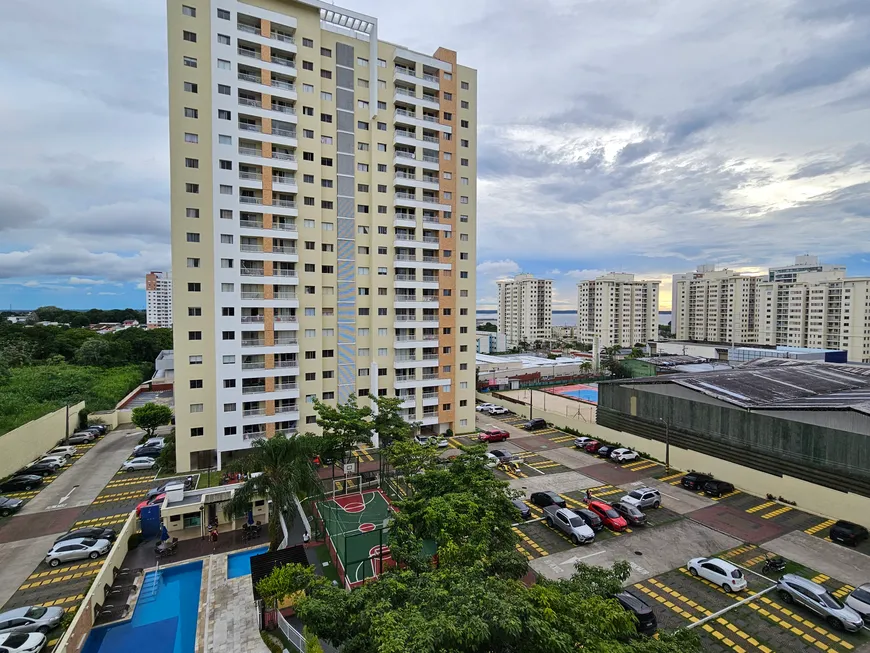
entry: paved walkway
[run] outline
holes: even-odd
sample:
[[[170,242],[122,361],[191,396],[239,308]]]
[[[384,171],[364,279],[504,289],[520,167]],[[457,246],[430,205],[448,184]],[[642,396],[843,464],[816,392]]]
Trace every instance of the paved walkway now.
[[[262,639],[259,630],[258,616],[252,595],[251,575],[231,579],[227,579],[227,556],[223,554],[209,556],[208,560],[210,576],[209,584],[207,625],[205,634],[207,638],[204,649],[210,653],[270,653]]]

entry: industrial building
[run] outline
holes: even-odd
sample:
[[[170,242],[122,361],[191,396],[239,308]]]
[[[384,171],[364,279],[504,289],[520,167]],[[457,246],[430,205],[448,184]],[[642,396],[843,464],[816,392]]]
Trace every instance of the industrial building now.
[[[765,488],[788,499],[821,512],[825,501],[839,501],[841,513],[849,507],[867,506],[870,495],[870,366],[768,358],[751,361],[734,369],[600,382],[596,424],[626,434],[698,454],[699,465],[726,469],[736,487]]]

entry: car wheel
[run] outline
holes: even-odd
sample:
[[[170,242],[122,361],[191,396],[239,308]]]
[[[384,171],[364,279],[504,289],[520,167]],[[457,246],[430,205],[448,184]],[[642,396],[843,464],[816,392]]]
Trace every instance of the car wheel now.
[[[789,592],[782,590],[779,593],[781,600],[785,603],[790,604],[794,603],[794,599]]]
[[[571,540],[572,538],[572,542],[576,545],[580,545],[580,541],[577,535],[572,535]]]
[[[553,519],[551,517],[547,517],[546,522],[547,520],[547,525],[552,528],[554,525]]]
[[[41,633],[41,634],[45,635],[49,632],[50,628],[44,625],[37,628],[37,632]]]
[[[828,617],[827,622],[833,629],[838,630],[842,630],[844,629],[843,625],[841,621],[835,617],[831,616],[832,617]]]
[[[5,510],[0,511],[0,517],[6,517],[10,515],[11,513],[11,511],[7,509],[3,509]]]
[[[692,575],[696,577],[698,576],[698,572],[697,569],[693,568],[690,567],[689,570],[691,574]]]
[[[32,486],[28,485],[27,484],[24,488],[24,491],[30,491],[32,488]]]
[[[721,586],[723,590],[727,593],[731,593],[733,591],[731,587],[727,584],[729,583],[723,583]]]
[[[89,558],[92,559],[97,559],[99,556],[100,555],[98,551],[93,551],[89,554]]]
[[[56,567],[59,566],[60,562],[58,559],[51,559],[48,564],[52,567]]]

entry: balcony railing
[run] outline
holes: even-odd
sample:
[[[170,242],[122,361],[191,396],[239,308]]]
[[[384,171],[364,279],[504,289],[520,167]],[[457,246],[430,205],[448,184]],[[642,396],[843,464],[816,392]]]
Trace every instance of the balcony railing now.
[[[415,159],[415,157],[414,153],[399,150],[395,152],[395,156],[399,158]]]
[[[426,142],[439,143],[440,139],[438,137],[423,135],[422,140]]]
[[[413,356],[404,356],[400,357],[396,356],[394,360],[397,362],[415,362],[419,359]]]
[[[438,322],[438,316],[436,315],[423,315],[419,320],[419,321],[426,322]]]
[[[273,184],[280,184],[293,186],[297,185],[296,179],[292,177],[274,176],[273,175],[272,180]]]
[[[297,275],[296,270],[287,270],[277,269],[273,271],[273,276],[282,277],[296,277]]]
[[[422,177],[422,181],[432,183],[438,184],[439,183],[439,179],[440,178],[432,176],[424,175]]]
[[[403,199],[414,200],[416,199],[416,195],[412,193],[402,192],[396,192],[395,196],[399,199]]]
[[[438,199],[438,198],[430,196],[423,195],[420,199],[420,201],[427,203],[437,204],[440,203]]]
[[[273,230],[285,231],[289,232],[293,232],[297,231],[296,225],[292,223],[273,222],[272,227]]]
[[[440,241],[438,237],[436,236],[423,236],[422,240],[423,241],[421,242],[438,244]]]
[[[240,227],[245,228],[263,228],[265,224],[261,221],[240,220]]]
[[[402,274],[399,274],[395,275],[395,280],[398,281],[416,281],[417,279],[415,275]]]
[[[261,83],[261,79],[259,76],[252,74],[239,72],[238,75],[238,79],[245,81],[256,83]]]
[[[438,335],[434,334],[425,334],[422,336],[422,340],[427,341],[437,341],[438,339]]]
[[[262,156],[262,150],[257,148],[239,147],[239,154],[245,156],[253,156],[258,157]]]
[[[438,97],[430,94],[426,94],[424,93],[422,97],[423,100],[435,103],[437,104],[439,102]]]
[[[398,137],[403,137],[412,139],[416,139],[416,134],[413,132],[406,131],[400,130],[396,130],[394,134]]]
[[[400,314],[395,316],[395,320],[400,322],[409,321],[417,321],[417,317],[412,315],[404,315]]]
[[[293,91],[295,90],[295,85],[291,83],[275,79],[271,79],[271,86],[277,88]]]
[[[275,414],[281,414],[293,412],[298,412],[298,406],[294,404],[295,405],[277,406],[275,408]]]
[[[242,347],[261,347],[265,346],[265,341],[257,339],[251,339],[247,340],[242,340],[241,343]]]
[[[286,153],[278,151],[272,151],[272,158],[276,159],[292,161],[296,161],[296,156],[291,153]]]
[[[273,136],[274,135],[291,138],[297,138],[296,130],[290,130],[277,128],[273,128],[271,132]]]
[[[264,269],[260,268],[240,268],[240,276],[265,276]]]
[[[422,258],[423,263],[424,262],[433,263],[439,263],[440,261],[439,257],[435,256],[425,256],[425,254]]]
[[[261,408],[256,409],[249,409],[243,410],[243,417],[248,417],[264,415],[266,414],[265,409]]]
[[[273,246],[272,251],[274,253],[294,255],[297,254],[297,248],[288,246]]]
[[[283,42],[295,44],[295,39],[293,36],[287,35],[277,32],[273,32],[270,34],[270,38]]]
[[[277,104],[272,104],[271,110],[291,115],[296,115],[296,111],[295,108],[290,106]]]
[[[423,114],[422,118],[424,121],[436,123],[438,122],[438,118],[436,116],[426,115],[428,114]]]
[[[264,323],[264,315],[241,315],[241,323]]]
[[[438,302],[439,300],[438,296],[432,295],[423,295],[420,299],[420,301],[427,302]]]
[[[427,81],[438,83],[439,81],[438,77],[430,74],[424,73],[422,75],[422,79],[426,80]]]
[[[272,205],[275,206],[289,208],[296,208],[296,201],[294,200],[274,199]]]
[[[265,369],[265,361],[259,361],[255,362],[243,362],[240,367],[244,370],[261,369]]]
[[[265,297],[264,293],[258,292],[241,292],[241,299],[250,300],[264,299]]]
[[[243,440],[259,439],[264,438],[267,432],[263,431],[255,431],[243,432]]]
[[[255,50],[247,48],[240,47],[236,50],[240,56],[242,56],[259,59],[261,54]]]
[[[403,172],[404,171],[398,171],[395,173],[396,177],[406,179],[415,180],[416,178],[415,174]]]
[[[258,132],[258,133],[262,131],[261,126],[257,124],[245,123],[239,123],[238,126],[239,129],[245,131]]]
[[[395,301],[400,302],[414,302],[418,301],[415,295],[408,295],[402,294],[395,296]]]
[[[396,335],[395,340],[399,342],[416,341],[422,339],[420,337],[412,335]]]
[[[423,218],[423,222],[434,223],[440,223],[440,221],[438,217],[432,216],[428,216],[424,215]]]
[[[427,361],[438,360],[438,355],[436,354],[424,354],[422,358],[423,361]]]
[[[284,391],[289,390],[294,390],[298,388],[297,383],[288,382],[290,383],[275,383],[276,390],[280,390]]]
[[[274,317],[274,322],[297,322],[298,320],[297,316],[293,315],[276,314]],[[296,344],[296,340],[289,340],[286,344]]]
[[[241,31],[258,35],[261,35],[261,31],[260,28],[242,23],[238,23],[238,30]]]
[[[427,155],[423,155],[422,158],[423,161],[430,162],[438,163],[440,159],[436,156]]]
[[[252,99],[243,97],[239,97],[238,102],[240,105],[261,108],[262,104],[261,100]]]
[[[405,117],[416,118],[415,112],[400,108],[395,108],[395,115]]]
[[[278,292],[274,294],[274,299],[281,300],[296,300],[298,296],[294,293],[286,293]]]
[[[421,376],[423,380],[431,380],[439,378],[437,373],[425,373]]]
[[[292,60],[277,56],[273,55],[271,57],[271,62],[280,65],[296,69],[295,62]]]
[[[239,171],[239,178],[241,179],[250,180],[254,180],[258,181],[262,180],[262,173],[258,172]]]
[[[416,381],[416,377],[413,375],[397,375],[395,380],[397,381],[395,382],[401,382]]]
[[[393,260],[400,261],[412,261],[416,262],[417,258],[413,255],[407,254],[396,254]]]
[[[275,368],[289,368],[298,367],[298,361],[294,360],[280,360],[275,362]]]
[[[438,392],[425,392],[422,395],[423,400],[428,399],[438,398]]]
[[[403,220],[414,221],[416,220],[416,216],[412,214],[404,213],[394,213],[394,218],[398,220]]]
[[[261,393],[266,391],[266,385],[258,385],[256,386],[242,386],[242,394],[252,394]]]
[[[263,201],[262,197],[252,197],[243,195],[239,197],[240,203],[262,205]]]
[[[298,340],[294,338],[290,339],[282,339],[278,338],[275,342],[275,346],[298,346]]]
[[[406,89],[400,87],[396,87],[394,92],[398,95],[401,95],[411,97],[416,97],[415,93]]]

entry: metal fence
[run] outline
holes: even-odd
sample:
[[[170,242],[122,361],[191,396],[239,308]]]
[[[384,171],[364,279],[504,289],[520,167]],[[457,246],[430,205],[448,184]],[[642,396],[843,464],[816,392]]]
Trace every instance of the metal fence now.
[[[277,615],[277,623],[280,630],[286,638],[296,649],[302,653],[307,653],[307,645],[304,636],[289,623],[279,611],[276,611]]]

